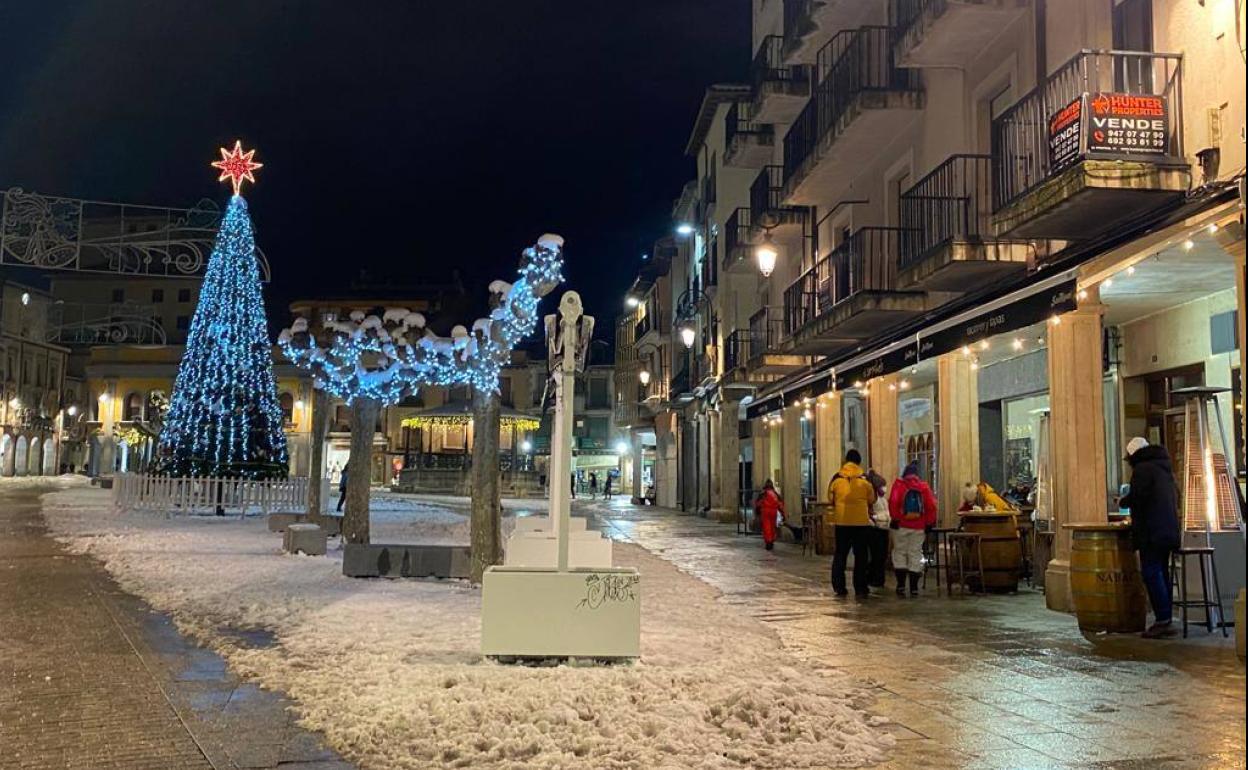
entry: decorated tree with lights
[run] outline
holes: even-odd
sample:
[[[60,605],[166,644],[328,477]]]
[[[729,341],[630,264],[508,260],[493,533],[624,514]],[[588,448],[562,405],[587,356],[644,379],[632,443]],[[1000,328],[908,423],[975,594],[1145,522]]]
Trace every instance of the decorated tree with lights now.
[[[427,328],[424,317],[403,308],[378,308],[379,312],[356,311],[346,319],[327,319],[315,330],[306,318],[299,318],[279,336],[279,343],[291,362],[310,371],[316,387],[348,404],[352,408],[351,471],[348,475],[346,507],[342,531],[347,543],[369,543],[369,470],[366,458],[370,458],[374,426],[381,407],[395,403],[427,386],[471,385],[474,395],[473,532],[474,576],[496,560],[500,549],[498,526],[498,481],[499,377],[515,346],[536,327],[538,302],[562,280],[562,238],[546,234],[523,253],[516,282],[495,281],[490,284],[491,312],[468,327],[455,326],[450,337],[440,337]],[[322,470],[313,467],[313,475],[319,477]]]
[[[221,148],[221,160],[211,164],[221,170],[220,181],[231,180],[234,190],[218,232],[168,409],[160,435],[160,473],[175,476],[261,479],[286,477],[288,460],[282,413],[277,397],[252,224],[241,190],[242,181],[254,181],[254,150],[244,151],[238,141],[231,152]]]

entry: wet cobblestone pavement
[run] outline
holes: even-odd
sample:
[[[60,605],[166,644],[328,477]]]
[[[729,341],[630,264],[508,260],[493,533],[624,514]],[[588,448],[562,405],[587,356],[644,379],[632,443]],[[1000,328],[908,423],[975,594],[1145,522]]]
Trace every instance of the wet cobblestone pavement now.
[[[828,557],[802,556],[800,546],[781,542],[769,554],[757,537],[735,535],[735,526],[618,500],[609,504],[578,501],[578,513],[593,512],[611,537],[635,542],[723,591],[723,599],[773,625],[784,644],[808,662],[812,677],[833,668],[872,685],[878,693],[871,710],[891,719],[898,744],[886,768],[1054,768],[1226,770],[1245,767],[1245,667],[1235,656],[1233,642],[1197,629],[1188,640],[1146,641],[1130,635],[1084,639],[1072,616],[1046,610],[1042,593],[1026,588],[1015,595],[938,597],[932,585],[920,599],[897,598],[890,587],[863,603],[832,597],[828,580]]]
[[[285,699],[234,678],[220,657],[183,639],[169,619],[118,588],[95,560],[69,553],[47,534],[39,510],[38,494],[55,489],[0,481],[0,768],[167,770],[187,768],[288,768],[292,770],[346,770],[350,768],[322,745],[319,736],[296,727]],[[272,640],[247,638],[239,643],[266,644]]]

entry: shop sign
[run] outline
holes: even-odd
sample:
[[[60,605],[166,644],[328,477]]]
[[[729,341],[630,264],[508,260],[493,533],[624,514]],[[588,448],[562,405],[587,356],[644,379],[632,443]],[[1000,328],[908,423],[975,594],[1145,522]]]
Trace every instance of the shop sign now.
[[[1168,104],[1163,96],[1099,92],[1088,96],[1087,125],[1087,151],[1124,154],[1165,155],[1168,147]]]
[[[1023,328],[1076,308],[1076,282],[1072,279],[1045,290],[1034,293],[1011,304],[968,319],[962,323],[929,335],[922,335],[917,346],[921,359],[933,358],[993,336]]]
[[[808,399],[814,399],[832,390],[834,385],[831,372],[828,372],[803,386],[785,394],[787,403],[791,406],[796,405]]]
[[[917,346],[913,341],[852,368],[837,371],[837,387],[841,389],[855,387],[856,383],[865,383],[874,378],[901,371],[918,362],[919,358]]]
[[[784,404],[783,396],[780,394],[776,394],[765,399],[749,404],[746,409],[747,419],[753,419],[778,411],[783,408]]]

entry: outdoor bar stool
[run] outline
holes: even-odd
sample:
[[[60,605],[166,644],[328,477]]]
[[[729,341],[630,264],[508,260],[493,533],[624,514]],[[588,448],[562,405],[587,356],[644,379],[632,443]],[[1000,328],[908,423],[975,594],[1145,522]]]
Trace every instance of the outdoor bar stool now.
[[[957,528],[937,528],[931,529],[925,537],[923,545],[924,566],[923,575],[923,586],[925,590],[928,570],[935,570],[936,589],[939,596],[941,588],[941,572],[944,565],[942,561],[947,561],[949,553],[947,537],[949,533],[958,532]]]
[[[1202,608],[1205,614],[1205,624],[1208,632],[1213,633],[1213,611],[1216,607],[1220,627],[1224,637],[1228,636],[1222,604],[1218,579],[1213,559],[1214,548],[1207,547],[1181,547],[1172,552],[1170,570],[1172,585],[1177,585],[1179,592],[1179,599],[1173,602],[1173,606],[1182,610],[1183,638],[1187,638],[1189,621],[1188,614],[1190,608]],[[1189,599],[1187,589],[1187,560],[1189,556],[1197,556],[1197,566],[1200,571],[1201,583],[1201,599]],[[1208,582],[1211,576],[1213,584],[1213,598],[1210,599]]]
[[[952,551],[947,556],[946,583],[949,595],[952,596],[954,583],[953,576],[955,564],[962,595],[966,593],[966,578],[978,575],[981,593],[984,586],[984,578],[981,542],[981,534],[976,532],[952,531],[945,536]],[[968,564],[974,554],[974,568]]]

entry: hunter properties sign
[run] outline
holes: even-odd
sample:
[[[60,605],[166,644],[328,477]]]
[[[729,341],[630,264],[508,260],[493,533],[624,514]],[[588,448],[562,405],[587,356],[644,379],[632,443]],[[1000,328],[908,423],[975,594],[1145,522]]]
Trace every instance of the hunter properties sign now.
[[[1048,129],[1050,163],[1054,172],[1060,171],[1087,153],[1166,156],[1169,145],[1169,118],[1167,100],[1162,96],[1104,92],[1084,93],[1050,117]]]

